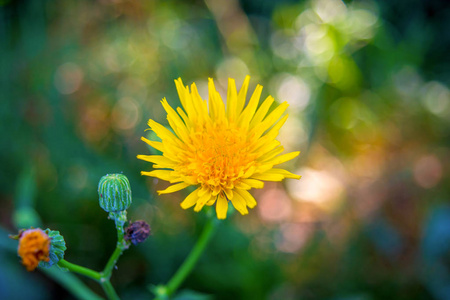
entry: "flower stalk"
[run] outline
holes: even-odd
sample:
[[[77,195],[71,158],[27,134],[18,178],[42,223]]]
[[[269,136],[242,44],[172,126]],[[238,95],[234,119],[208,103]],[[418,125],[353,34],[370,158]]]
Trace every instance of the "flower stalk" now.
[[[103,298],[99,296],[95,293],[88,287],[76,276],[72,273],[68,272],[61,272],[61,270],[53,267],[54,268],[41,268],[41,270],[58,283],[65,288],[70,292],[71,292],[76,299],[91,300],[102,300]]]
[[[101,273],[95,271],[85,267],[75,264],[71,263],[64,259],[62,259],[58,262],[58,266],[64,269],[68,269],[70,271],[90,278],[96,281],[100,282],[102,275]]]
[[[117,240],[116,247],[105,266],[102,272],[97,272],[85,267],[74,264],[62,259],[58,263],[59,266],[68,270],[88,277],[98,282],[102,287],[108,299],[113,300],[120,300],[110,281],[112,272],[124,250],[128,249],[130,242],[125,237],[125,233],[124,226],[127,221],[127,214],[126,210],[132,202],[131,195],[131,190],[128,179],[123,174],[109,174],[102,177],[99,183],[99,203],[102,208],[109,213],[109,218],[114,220],[117,233]]]
[[[191,251],[188,256],[177,271],[165,286],[157,286],[154,290],[155,293],[160,300],[167,299],[174,294],[186,278],[191,272],[211,239],[220,221],[214,218],[212,213],[208,215],[208,220],[204,227],[202,232],[199,238]]]
[[[111,275],[119,257],[120,257],[124,250],[128,248],[128,242],[124,241],[122,234],[122,241],[117,243],[116,249],[111,256],[102,272],[97,272],[88,268],[78,265],[74,264],[62,259],[58,262],[58,266],[67,269],[72,272],[88,277],[98,282],[102,287],[109,300],[116,300],[120,299],[113,287],[110,281]]]
[[[101,274],[104,280],[108,280],[111,276],[113,270],[119,258],[122,254],[124,250],[128,249],[130,243],[124,239],[124,230],[123,226],[127,220],[126,215],[126,211],[116,213],[110,213],[110,218],[114,219],[117,232],[117,241],[116,248],[107,263],[104,269]]]

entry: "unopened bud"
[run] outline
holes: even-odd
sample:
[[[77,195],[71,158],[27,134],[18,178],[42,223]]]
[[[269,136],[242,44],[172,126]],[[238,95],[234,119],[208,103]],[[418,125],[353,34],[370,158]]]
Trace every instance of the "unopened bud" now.
[[[151,230],[149,224],[148,225],[145,221],[139,220],[138,221],[132,222],[126,229],[126,233],[124,237],[126,241],[130,241],[135,245],[144,242],[146,238],[150,235]]]
[[[130,184],[126,176],[119,174],[109,174],[104,176],[100,179],[98,188],[99,198],[99,203],[102,208],[107,212],[118,212],[125,211],[131,204],[132,200]]]

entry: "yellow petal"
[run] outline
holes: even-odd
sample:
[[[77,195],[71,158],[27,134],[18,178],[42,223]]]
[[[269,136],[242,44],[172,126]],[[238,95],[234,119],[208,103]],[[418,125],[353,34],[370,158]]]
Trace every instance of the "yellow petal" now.
[[[259,151],[264,152],[269,150],[275,147],[274,142],[279,143],[275,138],[278,136],[279,130],[286,121],[288,117],[287,113],[286,115],[277,122],[269,131],[259,138],[255,140],[254,144],[252,146],[249,151],[255,151],[255,152]],[[267,149],[270,144],[271,148]],[[257,134],[255,134],[253,138],[255,138]]]
[[[207,119],[209,118],[207,106],[206,102],[204,102],[200,95],[199,96],[198,90],[194,82],[191,85],[191,96],[194,107],[197,113],[198,118],[202,121],[202,123]]]
[[[231,200],[233,197],[233,191],[230,189],[223,189],[224,193],[225,193],[228,200]]]
[[[165,98],[161,101],[161,102],[164,108],[167,113],[167,118],[171,127],[182,141],[187,142],[188,140],[188,132],[185,124],[175,110],[170,106]]]
[[[214,196],[218,195],[221,190],[222,190],[220,186],[214,186],[213,188],[212,195]]]
[[[177,111],[179,115],[180,115],[183,120],[185,124],[188,129],[191,127],[191,123],[192,123],[191,121],[183,110],[179,107],[177,107]]]
[[[278,132],[280,129],[285,123],[288,117],[288,114],[287,114],[277,122],[266,134],[266,135],[273,136],[274,139],[278,134]]]
[[[168,114],[168,118],[172,119],[175,125],[179,127],[183,127],[185,124],[176,112],[170,105],[164,97],[161,101],[162,104],[164,109],[167,113]]]
[[[237,116],[236,112],[237,106],[237,92],[236,87],[235,80],[231,78],[228,79],[227,101],[227,114],[229,121],[234,122]]]
[[[240,182],[236,184],[236,189],[240,189],[247,190],[251,189],[251,186],[248,185],[242,182],[242,179]]]
[[[295,174],[283,169],[271,169],[275,172],[278,172],[284,175],[286,179],[287,178],[295,179],[299,179],[303,176]]]
[[[278,132],[271,132],[269,136],[269,133],[254,141],[251,145],[249,149],[250,152],[266,152],[262,149],[266,147],[272,149],[275,147],[280,143],[275,139],[278,134]]]
[[[245,179],[241,179],[241,183],[243,183],[253,188],[263,188],[265,183],[259,180],[247,178],[243,178]]]
[[[197,202],[194,208],[194,211],[199,212],[203,207],[212,197],[210,193],[207,193],[205,194],[197,200]]]
[[[248,87],[250,79],[250,76],[247,75],[245,78],[238,95],[237,98],[236,112],[237,116],[239,116],[245,104]]]
[[[274,99],[272,96],[268,96],[264,101],[259,108],[251,121],[250,126],[250,128],[252,128],[256,125],[260,123],[266,115],[270,107],[274,101]]]
[[[259,174],[255,174],[251,177],[253,178],[265,181],[282,181],[285,177],[281,174],[277,174],[271,173],[265,172],[267,173]]]
[[[216,197],[212,197],[206,204],[208,206],[212,206],[216,201]]]
[[[228,207],[228,202],[226,198],[221,194],[220,193],[217,199],[216,208],[217,218],[220,219],[226,219]]]
[[[259,166],[258,166],[255,172],[255,174],[260,174],[265,172],[273,168],[273,165],[269,164],[263,164]]]
[[[276,108],[260,123],[254,125],[254,130],[251,131],[255,133],[255,138],[259,138],[266,131],[276,122],[278,121],[278,120],[285,111],[289,105],[288,104],[287,102],[284,102],[281,104]]]
[[[296,152],[292,152],[285,154],[281,155],[265,161],[264,163],[269,163],[275,165],[280,164],[287,161],[291,160],[296,157],[300,154],[300,151],[294,151]]]
[[[174,144],[179,145],[183,145],[180,141],[172,132],[162,125],[150,119],[148,122],[148,124],[150,127],[157,135],[162,140],[166,142],[170,141]]]
[[[256,170],[256,167],[254,166],[250,166],[245,172],[242,176],[242,178],[247,178],[251,176]]]
[[[183,189],[191,185],[184,182],[181,182],[170,186],[164,190],[157,191],[159,195],[163,194],[172,193]]]
[[[242,190],[236,189],[235,192],[244,199],[246,203],[249,208],[254,208],[257,204],[256,200],[254,198],[248,191],[244,190]]]
[[[181,79],[182,78],[179,78],[175,80],[176,87],[179,97],[181,103],[183,107],[190,116],[189,112],[191,109],[190,105],[189,105],[188,101],[190,97],[188,89],[184,85]]]
[[[249,214],[248,213],[248,211],[245,200],[237,193],[235,193],[234,197],[231,201],[236,210],[237,210],[243,215]]]
[[[285,178],[299,179],[302,177],[299,175],[297,175],[287,171],[283,169],[274,168],[267,171],[261,174],[254,174],[253,173],[252,178],[266,181],[280,181],[284,179]]]
[[[146,139],[148,138],[142,137],[141,136],[141,140],[148,144],[149,145],[157,150],[161,151],[162,153],[164,150],[164,148],[162,143],[160,142],[153,141]]]
[[[218,121],[226,119],[225,118],[225,107],[219,93],[216,91],[213,80],[210,77],[208,81],[209,94],[209,98],[210,108],[211,118]]]
[[[197,194],[200,188],[197,188],[197,189],[189,194],[180,204],[180,205],[183,209],[187,209],[195,205],[199,198]]]
[[[273,165],[276,163],[271,162],[271,158],[272,159],[284,151],[284,147],[282,146],[277,146],[276,148],[271,150],[260,157],[257,160],[265,164],[265,163],[269,163]]]
[[[201,197],[208,192],[210,192],[210,189],[207,187],[201,187],[198,191],[198,197]]]
[[[254,115],[258,105],[261,93],[263,88],[261,85],[257,85],[257,86],[250,99],[248,104],[244,109],[238,120],[238,126],[242,128],[248,128],[249,125]]]
[[[137,158],[142,160],[150,162],[164,166],[167,168],[170,168],[175,165],[175,162],[166,157],[165,157],[161,155],[137,155]]]
[[[178,176],[174,176],[175,172],[170,170],[154,170],[149,172],[141,171],[141,175],[149,176],[161,179],[172,183],[180,181]]]

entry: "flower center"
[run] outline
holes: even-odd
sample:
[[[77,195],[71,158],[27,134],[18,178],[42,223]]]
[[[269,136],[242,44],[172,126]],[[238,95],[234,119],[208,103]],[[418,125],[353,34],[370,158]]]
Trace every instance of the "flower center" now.
[[[249,146],[247,139],[246,132],[243,132],[233,124],[228,125],[224,124],[207,124],[200,130],[195,130],[190,136],[192,143],[186,151],[186,162],[182,169],[184,174],[190,177],[197,183],[214,190],[216,194],[222,190],[227,189],[232,189],[236,183],[236,180],[243,176],[246,171],[254,164],[254,157],[248,150]]]
[[[22,260],[23,265],[25,265],[28,271],[34,270],[38,265],[40,261],[44,261],[48,262],[49,260],[50,243],[51,243],[50,239],[46,233],[39,229],[29,229],[24,232],[20,238],[18,250],[18,253]]]

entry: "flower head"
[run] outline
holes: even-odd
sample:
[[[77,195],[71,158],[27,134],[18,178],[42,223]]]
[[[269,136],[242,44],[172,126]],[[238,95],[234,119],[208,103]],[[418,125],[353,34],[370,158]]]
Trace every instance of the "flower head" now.
[[[285,101],[268,113],[274,101],[272,96],[267,97],[258,108],[262,88],[259,84],[245,107],[246,97],[250,78],[248,75],[238,93],[233,79],[229,79],[226,108],[211,79],[209,79],[209,104],[200,97],[196,85],[192,84],[190,89],[182,83],[180,78],[174,81],[184,110],[178,107],[175,111],[164,98],[161,102],[167,114],[167,118],[172,131],[151,119],[147,123],[162,141],[151,141],[143,137],[142,140],[154,148],[162,152],[162,155],[138,155],[138,158],[153,163],[154,171],[140,173],[174,183],[166,189],[157,193],[162,194],[170,193],[192,186],[198,187],[187,196],[180,206],[185,209],[195,206],[194,211],[200,211],[204,205],[215,205],[218,219],[225,219],[229,201],[243,215],[248,214],[248,209],[256,206],[256,201],[248,191],[252,188],[262,188],[265,181],[280,181],[286,178],[300,179],[300,176],[274,166],[292,159],[299,155],[298,151],[280,155],[284,149],[276,139],[278,133],[288,116],[282,116],[288,105]]]
[[[33,271],[38,265],[40,261],[49,262],[50,258],[49,257],[51,241],[50,237],[41,229],[29,229],[24,231],[19,234],[19,239],[18,254],[22,259],[22,264],[26,267],[28,271]]]

